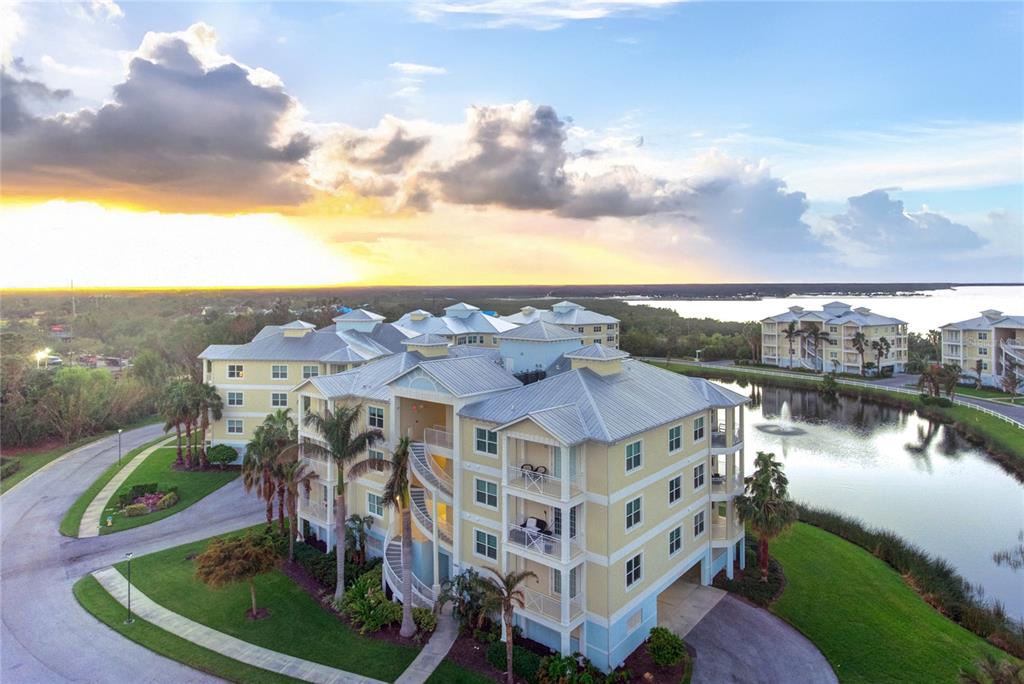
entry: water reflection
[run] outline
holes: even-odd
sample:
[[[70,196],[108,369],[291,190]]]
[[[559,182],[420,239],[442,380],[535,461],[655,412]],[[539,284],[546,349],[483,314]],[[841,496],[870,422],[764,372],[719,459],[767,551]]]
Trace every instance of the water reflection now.
[[[906,411],[861,398],[827,397],[818,393],[757,385],[723,384],[752,398],[744,416],[745,426],[772,425],[798,427],[803,434],[777,434],[747,429],[745,456],[749,473],[757,450],[773,451],[785,461],[794,497],[809,504],[832,508],[857,517],[871,525],[893,530],[929,552],[947,559],[971,582],[983,586],[987,596],[1002,601],[1012,615],[1024,617],[1024,585],[1008,564],[996,565],[992,554],[1016,546],[1018,533],[1024,523],[1024,488],[982,451],[968,443],[956,431]]]

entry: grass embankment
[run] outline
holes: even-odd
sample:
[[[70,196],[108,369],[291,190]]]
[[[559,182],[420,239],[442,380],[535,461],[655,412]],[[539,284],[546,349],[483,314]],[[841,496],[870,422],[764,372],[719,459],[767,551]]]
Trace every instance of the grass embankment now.
[[[426,681],[426,684],[494,684],[495,680],[484,675],[460,666],[448,660],[443,660]]]
[[[787,585],[772,610],[803,633],[821,650],[843,682],[955,682],[961,667],[970,665],[988,652],[1003,659],[1008,656],[972,633],[947,619],[922,600],[888,565],[857,546],[827,532],[803,523],[799,523],[771,543],[771,554],[783,565]]]
[[[4,493],[44,466],[71,451],[116,433],[116,431],[108,431],[103,433],[84,437],[70,444],[52,448],[35,451],[26,451],[10,457],[4,456],[21,462],[18,470],[0,481],[0,494]],[[158,422],[158,418],[148,418],[126,426],[123,430],[129,430]]]
[[[70,537],[77,537],[81,523],[81,519],[90,503],[110,480],[144,450],[167,439],[165,435],[138,447],[123,455],[120,464],[114,463],[95,481],[83,493],[68,510],[60,524],[59,530],[62,535]]]
[[[970,441],[986,449],[1005,468],[1019,479],[1024,480],[1024,437],[1020,429],[1002,419],[962,405],[944,407],[924,404],[919,396],[889,391],[882,387],[864,387],[839,383],[838,392],[842,396],[862,397],[902,409],[916,411],[924,417],[956,428]],[[670,364],[667,369],[687,375],[729,381],[754,380],[764,385],[808,390],[822,392],[822,382],[818,379],[804,378],[794,375],[774,375],[752,369],[725,368],[679,364]],[[663,367],[665,363],[655,363]]]
[[[415,649],[359,635],[320,605],[304,590],[280,571],[271,572],[256,578],[257,605],[270,611],[269,617],[255,621],[246,618],[245,612],[249,605],[249,587],[244,582],[213,591],[194,577],[194,562],[188,558],[202,551],[208,539],[140,557],[132,561],[133,584],[154,601],[170,610],[217,630],[266,648],[341,669],[386,681],[394,681],[418,655]],[[123,574],[126,570],[125,562],[116,566]]]
[[[239,470],[211,470],[199,471],[177,470],[171,468],[176,459],[176,450],[173,446],[157,449],[131,474],[105,506],[100,534],[108,534],[153,523],[182,511],[239,476]],[[167,487],[176,486],[178,490],[179,502],[169,509],[154,511],[145,516],[127,517],[117,512],[117,500],[120,492],[128,491],[133,485],[156,482],[162,490]],[[113,523],[109,528],[105,524],[105,518],[108,514],[113,517]]]
[[[125,625],[126,609],[119,603],[89,574],[74,584],[73,592],[80,605],[96,618],[121,635],[159,654],[196,669],[230,681],[275,684],[288,684],[301,681],[242,663],[194,644],[137,617],[132,625]]]

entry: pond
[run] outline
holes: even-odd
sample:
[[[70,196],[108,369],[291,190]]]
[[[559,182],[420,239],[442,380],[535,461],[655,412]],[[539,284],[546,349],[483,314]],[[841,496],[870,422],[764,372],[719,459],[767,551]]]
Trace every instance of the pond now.
[[[980,449],[966,442],[956,431],[923,418],[917,414],[857,398],[829,399],[816,392],[722,382],[725,386],[752,398],[744,416],[746,473],[750,474],[757,451],[773,452],[784,462],[792,496],[797,501],[849,514],[872,526],[892,530],[933,555],[947,559],[971,583],[984,589],[985,597],[999,599],[1013,616],[1024,617],[1024,573],[994,563],[993,553],[1015,547],[1024,524],[1024,487]]]

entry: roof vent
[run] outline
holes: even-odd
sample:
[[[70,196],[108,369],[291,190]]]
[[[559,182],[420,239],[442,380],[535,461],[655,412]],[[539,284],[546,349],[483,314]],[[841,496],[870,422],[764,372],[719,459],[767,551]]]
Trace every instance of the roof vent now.
[[[866,315],[870,313],[871,309],[867,307],[858,307],[854,309],[855,312],[862,315]]]
[[[789,306],[789,311],[795,314],[798,314],[803,312],[804,310],[802,306],[791,306],[790,308]]]
[[[999,319],[1003,317],[1003,312],[996,310],[990,309],[981,312],[983,317],[989,321],[994,321]]]

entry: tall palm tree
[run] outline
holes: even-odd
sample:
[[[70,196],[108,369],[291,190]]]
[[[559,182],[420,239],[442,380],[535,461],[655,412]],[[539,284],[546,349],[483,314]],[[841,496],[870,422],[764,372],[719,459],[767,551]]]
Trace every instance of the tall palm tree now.
[[[176,430],[177,437],[176,446],[177,453],[176,460],[177,465],[183,465],[182,438],[182,425],[188,415],[188,397],[187,382],[179,378],[169,382],[164,390],[159,403],[160,413],[165,422],[164,427],[164,433],[172,428]]]
[[[793,365],[794,347],[794,342],[800,338],[802,331],[797,326],[796,321],[790,321],[787,326],[783,331],[783,335],[788,342],[789,358],[789,366],[791,369]]]
[[[297,508],[300,489],[304,488],[308,492],[311,486],[312,481],[318,477],[316,473],[308,468],[306,464],[298,460],[295,444],[282,452],[278,457],[279,464],[278,476],[286,491],[289,522],[291,528],[288,533],[289,543],[289,560],[294,560],[294,544],[298,531],[298,521]]]
[[[273,444],[274,458],[271,470],[271,475],[274,481],[274,489],[276,493],[278,508],[278,522],[282,534],[286,534],[285,525],[286,490],[280,475],[281,460],[279,457],[282,452],[290,447],[297,446],[297,427],[290,415],[290,408],[284,408],[267,415],[262,425],[267,431]],[[293,458],[297,458],[297,450]]]
[[[202,383],[198,385],[196,394],[200,418],[200,428],[202,432],[202,439],[200,445],[200,461],[201,467],[207,467],[206,438],[211,419],[218,422],[222,418],[224,404],[214,385],[210,383]]]
[[[349,478],[359,478],[372,471],[391,470],[384,488],[383,504],[387,507],[397,508],[400,516],[401,524],[403,614],[400,636],[409,637],[415,635],[416,627],[412,615],[412,536],[410,484],[410,439],[402,436],[389,461],[376,458],[363,460],[352,465],[348,472]]]
[[[823,342],[830,342],[829,334],[822,329],[817,327],[812,327],[804,333],[811,346],[812,351],[815,357],[816,369],[823,370],[824,362],[819,358],[818,354],[819,344]],[[820,367],[817,365],[820,363]]]
[[[273,500],[276,486],[274,476],[274,465],[278,454],[273,435],[264,425],[260,425],[255,430],[252,438],[247,445],[242,464],[242,479],[244,488],[247,493],[255,490],[259,497],[266,502],[266,514],[268,529],[272,526],[273,518]]]
[[[890,342],[884,336],[876,340],[871,342],[871,347],[874,351],[876,356],[876,366],[878,375],[881,376],[881,370],[882,366],[881,362],[883,357],[887,356],[891,346]]]
[[[522,588],[523,582],[530,578],[536,579],[536,574],[529,570],[521,571],[510,571],[503,577],[496,569],[488,567],[484,569],[491,573],[494,577],[487,577],[484,585],[490,595],[490,601],[502,614],[505,631],[506,643],[506,684],[514,684],[513,663],[513,628],[514,608],[524,608],[525,597]]]
[[[962,368],[957,364],[943,364],[939,373],[939,382],[950,400],[953,400],[957,391],[962,373]]]
[[[303,444],[303,449],[314,453],[321,454],[334,460],[336,466],[337,478],[334,509],[337,553],[336,570],[337,585],[334,598],[339,601],[344,594],[345,565],[343,537],[347,513],[346,509],[344,468],[355,458],[377,443],[384,441],[384,433],[377,429],[360,430],[358,425],[361,415],[361,404],[348,407],[339,407],[335,410],[325,407],[322,414],[311,412],[307,413],[304,421],[306,425],[319,433],[327,446],[323,447],[313,442]]]
[[[934,397],[938,397],[940,393],[942,371],[942,367],[937,364],[928,364],[922,371],[918,379],[917,388],[925,390],[928,395]]]
[[[758,560],[761,573],[761,581],[767,583],[768,579],[768,545],[770,540],[778,536],[797,519],[797,511],[795,505],[788,496],[788,479],[784,473],[782,464],[776,460],[773,453],[758,452],[755,461],[755,472],[745,480],[745,493],[735,498],[735,507],[740,519],[749,524],[758,533]]]
[[[980,390],[982,386],[983,360],[977,359],[974,364],[971,370],[974,374],[975,386],[976,389]]]
[[[362,565],[365,561],[366,540],[368,534],[374,523],[374,519],[372,515],[361,516],[357,514],[351,514],[346,521],[346,541],[351,543],[353,560],[356,563]]]
[[[861,361],[860,367],[861,369],[860,373],[863,376],[865,372],[864,366],[865,360],[865,355],[867,347],[867,337],[863,332],[859,331],[854,334],[851,344],[853,347],[859,354]]]

